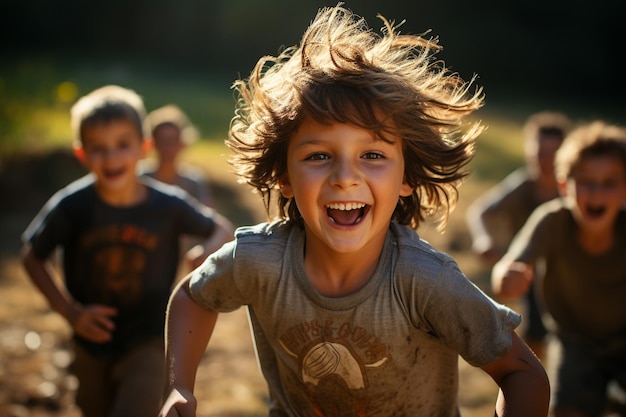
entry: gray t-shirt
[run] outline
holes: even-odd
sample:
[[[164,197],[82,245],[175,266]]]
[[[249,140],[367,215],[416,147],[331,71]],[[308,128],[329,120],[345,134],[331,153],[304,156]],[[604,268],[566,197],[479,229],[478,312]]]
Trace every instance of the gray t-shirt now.
[[[299,226],[280,222],[238,229],[235,240],[210,257],[191,279],[191,296],[207,309],[230,311],[244,305],[248,307],[260,364],[269,386],[271,416],[365,415],[372,416],[408,415],[458,416],[458,354],[475,366],[486,365],[503,356],[511,346],[511,333],[520,321],[519,315],[490,299],[463,275],[452,258],[435,250],[408,227],[392,224],[374,274],[360,290],[347,296],[333,298],[320,295],[308,280],[304,268],[305,233]]]

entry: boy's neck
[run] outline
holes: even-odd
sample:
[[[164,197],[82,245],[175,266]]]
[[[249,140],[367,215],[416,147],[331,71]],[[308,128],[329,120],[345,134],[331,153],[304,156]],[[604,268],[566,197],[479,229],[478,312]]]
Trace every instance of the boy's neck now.
[[[158,180],[170,184],[176,183],[178,179],[178,172],[176,163],[171,163],[161,163],[154,172],[154,177]]]
[[[360,252],[347,254],[337,253],[330,250],[318,250],[321,248],[313,248],[307,244],[304,259],[304,267],[309,281],[321,295],[329,297],[340,297],[349,295],[356,292],[368,283],[375,272],[382,249],[382,245],[373,245],[365,251],[369,253]]]
[[[580,244],[584,251],[592,255],[599,255],[609,250],[613,246],[615,238],[613,229],[609,228],[608,230],[596,231],[591,231],[583,229],[579,229],[577,237],[578,243]]]
[[[148,192],[147,187],[137,180],[130,185],[121,189],[110,189],[100,186],[97,182],[95,185],[96,191],[101,200],[110,206],[123,207],[130,207],[138,204],[142,202],[147,198]]]

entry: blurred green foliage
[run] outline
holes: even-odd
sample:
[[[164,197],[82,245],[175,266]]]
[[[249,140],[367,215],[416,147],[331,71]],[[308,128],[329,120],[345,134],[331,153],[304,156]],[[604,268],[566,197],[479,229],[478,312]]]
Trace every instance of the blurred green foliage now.
[[[52,60],[44,57],[32,58],[21,58],[10,65],[0,65],[0,153],[27,149],[32,151],[58,146],[70,146],[71,138],[69,110],[78,97],[104,84],[118,84],[135,90],[143,97],[148,111],[168,103],[176,103],[186,112],[199,129],[204,138],[224,139],[233,113],[234,101],[230,88],[230,81],[223,75],[189,71],[181,72],[175,68],[155,67],[148,63],[137,60],[124,62],[95,60],[84,61],[75,55]]]

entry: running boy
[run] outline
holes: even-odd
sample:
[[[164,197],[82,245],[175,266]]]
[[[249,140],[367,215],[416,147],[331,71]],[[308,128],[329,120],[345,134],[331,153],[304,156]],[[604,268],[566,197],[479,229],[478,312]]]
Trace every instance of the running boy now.
[[[556,334],[562,346],[562,357],[558,369],[554,406],[555,417],[576,416],[592,417],[601,415],[606,403],[607,384],[614,379],[626,388],[626,312],[624,305],[626,294],[626,214],[623,207],[626,200],[626,129],[595,122],[577,129],[569,135],[557,153],[556,172],[563,199],[554,200],[539,207],[532,215],[515,239],[506,255],[494,266],[492,279],[495,294],[507,298],[517,298],[527,291],[534,277],[533,265],[539,260],[545,262],[545,274],[539,282],[544,305],[554,322]]]
[[[530,115],[523,127],[526,165],[516,170],[470,205],[467,210],[467,225],[473,239],[473,250],[485,260],[490,268],[502,257],[515,234],[519,231],[535,208],[545,202],[558,197],[559,193],[554,169],[554,157],[570,128],[570,119],[561,112],[544,111]],[[525,296],[524,340],[542,360],[545,355],[545,337],[547,333],[543,323],[534,290],[529,290]]]
[[[79,381],[76,403],[87,417],[138,416],[154,416],[158,412],[164,377],[163,354],[163,330],[167,301],[174,283],[179,253],[179,237],[183,234],[192,234],[208,238],[205,243],[206,255],[232,239],[233,227],[227,219],[189,197],[181,190],[149,180],[140,180],[135,168],[147,149],[142,128],[145,111],[141,98],[132,91],[116,86],[105,86],[83,97],[74,105],[71,112],[76,155],[91,173],[59,191],[49,200],[24,233],[24,265],[32,281],[47,299],[53,309],[62,315],[74,330],[75,358],[72,369]],[[57,247],[63,249],[64,286],[56,281],[49,259]]]
[[[423,217],[441,206],[450,209],[480,127],[475,125],[464,134],[460,132],[461,118],[482,105],[481,91],[468,95],[469,85],[438,67],[431,57],[437,45],[418,36],[398,35],[388,21],[382,37],[367,28],[364,21],[342,7],[322,9],[305,33],[300,46],[288,49],[277,58],[261,58],[248,80],[235,83],[242,100],[231,127],[229,144],[236,154],[235,164],[242,176],[262,194],[269,213],[277,189],[280,220],[238,230],[234,243],[225,245],[178,286],[170,302],[166,336],[169,379],[162,416],[194,416],[193,388],[196,370],[219,313],[247,305],[261,367],[269,387],[271,416],[361,416],[422,415],[457,416],[458,355],[489,373],[503,390],[497,405],[498,415],[546,416],[549,394],[547,378],[538,360],[514,332],[520,316],[488,298],[462,274],[454,260],[423,242],[409,225],[416,229]]]

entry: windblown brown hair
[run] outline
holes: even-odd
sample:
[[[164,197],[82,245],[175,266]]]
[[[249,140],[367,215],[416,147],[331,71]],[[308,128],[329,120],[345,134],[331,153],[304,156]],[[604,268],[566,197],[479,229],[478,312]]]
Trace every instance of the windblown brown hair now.
[[[437,214],[436,221],[445,220],[456,203],[459,183],[469,172],[465,169],[473,156],[475,139],[483,129],[477,121],[463,131],[462,118],[482,106],[483,96],[480,87],[470,94],[472,83],[463,81],[458,74],[450,73],[441,61],[434,60],[434,55],[440,48],[436,40],[412,35],[401,35],[393,23],[380,16],[384,24],[380,35],[369,29],[364,19],[342,7],[322,8],[304,34],[300,44],[286,49],[276,57],[266,56],[259,60],[247,80],[237,80],[232,86],[239,97],[227,144],[234,152],[231,163],[240,177],[262,194],[268,217],[276,195],[278,216],[292,220],[302,220],[296,204],[278,193],[277,184],[286,175],[288,143],[306,117],[321,123],[345,123],[373,131],[382,141],[394,136],[402,139],[405,162],[405,181],[415,189],[411,196],[399,198],[392,220],[416,229],[426,216]]]

